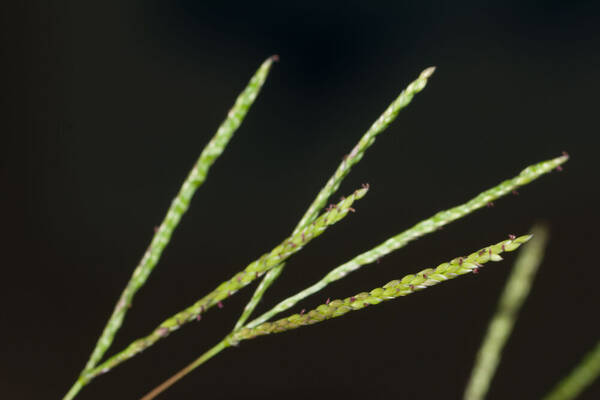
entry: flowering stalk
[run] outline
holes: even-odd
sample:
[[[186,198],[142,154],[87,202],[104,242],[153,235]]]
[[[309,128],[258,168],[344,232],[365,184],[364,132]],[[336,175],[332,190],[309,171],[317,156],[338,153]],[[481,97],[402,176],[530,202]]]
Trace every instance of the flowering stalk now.
[[[275,315],[288,309],[304,298],[321,290],[330,283],[340,279],[364,265],[369,264],[390,253],[405,246],[409,242],[432,232],[449,223],[461,218],[470,213],[489,204],[493,201],[536,179],[558,167],[569,159],[566,155],[527,167],[517,177],[505,181],[498,185],[480,194],[466,203],[438,213],[407,230],[387,240],[383,243],[368,251],[359,255],[330,272],[318,282],[298,293],[282,301],[270,310],[246,325],[248,327],[254,327],[270,319]]]
[[[244,91],[240,94],[232,108],[214,136],[204,149],[196,163],[186,178],[177,195],[172,202],[163,221],[157,229],[149,246],[119,299],[115,308],[82,373],[85,374],[95,367],[112,343],[115,335],[119,329],[135,294],[144,284],[155,266],[158,262],[163,251],[170,239],[181,218],[186,211],[195,192],[205,180],[209,169],[216,160],[222,153],[233,135],[240,125],[261,89],[267,77],[273,62],[277,60],[277,56],[272,56],[263,63],[251,79]]]
[[[428,268],[413,275],[408,275],[400,280],[394,280],[381,287],[340,300],[334,300],[306,313],[295,314],[289,317],[272,322],[267,322],[254,327],[246,327],[232,333],[227,340],[232,344],[236,344],[241,341],[272,333],[277,333],[297,328],[301,326],[310,325],[329,319],[338,317],[351,311],[355,311],[360,309],[402,296],[408,295],[462,275],[473,272],[478,272],[483,265],[489,261],[502,261],[501,253],[515,250],[530,239],[533,235],[526,235],[517,238],[513,237],[491,246],[486,247],[465,257],[460,257],[439,265],[435,268]]]
[[[538,268],[541,264],[548,239],[548,229],[543,226],[536,226],[532,229],[533,239],[519,254],[514,267],[506,284],[495,313],[488,327],[487,333],[478,353],[475,365],[464,395],[464,400],[483,400],[487,394],[490,384],[501,358],[503,348],[511,334],[520,309],[530,290]]]
[[[399,112],[410,103],[415,95],[424,89],[427,84],[428,80],[435,71],[435,67],[430,67],[421,72],[416,80],[409,84],[372,125],[350,152],[345,156],[335,172],[318,194],[296,227],[294,232],[301,230],[315,219],[319,211],[323,208],[330,197],[336,192],[344,178],[348,175],[352,167],[360,161],[368,148],[374,143],[376,136],[385,130],[396,118]],[[282,263],[269,271],[254,293],[236,324],[234,329],[236,330],[242,327],[251,314],[269,286],[274,282],[281,273],[285,264]]]
[[[582,392],[600,376],[600,340],[591,351],[587,353],[578,366],[573,369],[569,375],[559,382],[556,386],[543,400],[569,400],[577,398]]]

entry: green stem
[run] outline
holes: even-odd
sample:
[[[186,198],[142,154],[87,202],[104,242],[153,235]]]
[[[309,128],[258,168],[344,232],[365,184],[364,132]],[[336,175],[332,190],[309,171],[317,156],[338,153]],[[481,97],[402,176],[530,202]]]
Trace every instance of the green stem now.
[[[536,226],[532,229],[533,239],[520,253],[502,294],[496,312],[489,325],[487,333],[478,353],[475,365],[464,395],[464,400],[480,400],[484,399],[488,391],[490,384],[501,358],[502,351],[512,331],[521,308],[530,290],[537,271],[543,259],[545,249],[548,239],[548,228],[541,226]]]
[[[78,378],[78,379],[70,389],[68,393],[64,396],[63,400],[72,400],[78,393],[83,387],[85,384],[83,379],[82,378]]]
[[[268,320],[277,314],[290,308],[304,298],[321,290],[330,283],[340,279],[364,265],[369,264],[390,253],[406,245],[411,241],[430,233],[449,223],[459,219],[489,204],[493,201],[532,181],[549,172],[568,160],[568,155],[563,156],[527,167],[517,177],[503,182],[495,187],[483,192],[466,203],[438,213],[428,219],[421,222],[409,229],[389,239],[373,249],[361,254],[330,272],[318,282],[298,293],[284,300],[268,311],[246,325],[248,327],[254,327]]]
[[[395,120],[399,112],[410,103],[415,95],[424,89],[427,84],[428,80],[435,71],[435,67],[429,67],[422,72],[416,80],[409,84],[373,124],[351,151],[343,160],[336,170],[318,194],[296,227],[294,232],[301,230],[313,221],[332,195],[336,192],[344,178],[348,175],[352,167],[360,161],[366,151],[374,142],[377,135],[386,130],[389,125]],[[253,295],[236,324],[235,330],[241,328],[252,313],[266,291],[282,272],[285,264],[281,264],[267,273],[265,277]]]
[[[574,368],[570,374],[558,383],[554,389],[543,399],[546,400],[568,400],[576,398],[582,392],[593,382],[600,376],[600,340],[594,348],[588,353],[584,357],[580,364]]]

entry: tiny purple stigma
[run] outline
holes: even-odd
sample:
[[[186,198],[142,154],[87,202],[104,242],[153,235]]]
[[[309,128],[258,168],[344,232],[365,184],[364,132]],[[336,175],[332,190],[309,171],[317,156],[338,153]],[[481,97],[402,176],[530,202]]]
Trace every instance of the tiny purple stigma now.
[[[327,298],[326,303],[324,304],[328,305],[330,302],[330,298]]]
[[[351,297],[350,300],[351,304],[352,303],[356,300],[355,297]]]
[[[162,337],[164,337],[168,335],[169,331],[169,329],[165,327],[160,327],[158,330],[159,335]]]
[[[502,247],[502,251],[506,251],[505,246],[505,244],[502,244],[501,249]]]
[[[348,209],[349,211],[354,213],[355,211],[355,209],[351,207],[348,207]]]
[[[423,275],[424,280],[425,279],[429,278],[428,277],[428,276],[425,272]]]
[[[223,307],[223,305],[221,301],[220,300],[217,304],[218,308],[222,309]]]
[[[478,274],[479,272],[479,268],[475,268],[471,271],[475,274]]]
[[[512,193],[514,195],[519,195],[519,192],[517,190],[513,190]]]
[[[411,284],[409,285],[410,289],[414,291],[414,285]]]
[[[303,314],[304,316],[304,314],[306,310],[304,309],[303,308],[300,312],[301,317]]]
[[[462,267],[463,261],[463,257],[459,257],[458,262],[460,267],[461,265]]]
[[[371,186],[367,183],[363,183],[361,187],[364,189],[369,189],[370,187]]]
[[[494,203],[492,202],[489,202],[485,205],[489,208],[494,206]]]
[[[565,151],[563,151],[562,154],[564,157],[569,157],[569,154]]]
[[[198,314],[196,318],[197,321],[200,321],[202,317],[201,314]]]
[[[512,234],[509,234],[508,236],[510,240],[515,240],[516,238],[516,236]]]
[[[481,249],[483,250],[479,251],[478,255],[481,256],[483,256],[485,253],[485,249]]]
[[[558,165],[556,168],[557,171],[561,172],[563,169],[561,165]]]

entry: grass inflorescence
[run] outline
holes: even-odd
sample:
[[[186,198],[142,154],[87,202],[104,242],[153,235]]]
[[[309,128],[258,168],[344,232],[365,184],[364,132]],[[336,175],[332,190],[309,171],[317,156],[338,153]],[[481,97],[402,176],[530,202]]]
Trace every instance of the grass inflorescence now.
[[[86,366],[64,399],[70,400],[93,379],[150,347],[187,323],[201,318],[202,314],[214,306],[222,307],[222,302],[258,278],[264,277],[232,329],[223,339],[186,367],[146,395],[143,400],[153,399],[180,379],[225,349],[242,341],[266,334],[280,332],[319,322],[418,291],[465,274],[479,271],[488,261],[501,261],[501,253],[515,250],[530,239],[531,235],[513,237],[470,254],[391,282],[381,287],[343,299],[330,301],[306,313],[296,314],[268,323],[276,315],[287,310],[306,297],[323,289],[330,283],[336,281],[423,236],[428,234],[481,208],[524,185],[561,166],[569,157],[565,155],[527,167],[518,175],[487,190],[463,204],[439,212],[330,271],[319,281],[298,293],[289,297],[251,322],[247,321],[268,288],[284,270],[285,262],[328,228],[354,210],[353,203],[367,194],[368,184],[336,203],[322,210],[350,171],[363,157],[367,149],[374,144],[376,137],[390,125],[417,94],[425,88],[435,69],[431,67],[424,70],[417,79],[410,83],[371,126],[346,156],[318,194],[289,236],[277,246],[251,263],[190,306],[165,320],[148,335],[134,341],[123,350],[101,362],[122,322],[136,292],[145,283],[168,243],[179,221],[189,206],[196,189],[204,182],[210,167],[223,151],[240,125],[264,84],[273,63],[278,57],[272,56],[263,63],[239,97],[215,135],[203,151],[182,186],[118,302]]]

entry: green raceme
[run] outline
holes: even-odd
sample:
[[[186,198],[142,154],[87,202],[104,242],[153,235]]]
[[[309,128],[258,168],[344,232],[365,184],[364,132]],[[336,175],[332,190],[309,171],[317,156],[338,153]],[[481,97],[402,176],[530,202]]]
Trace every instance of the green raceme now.
[[[486,263],[490,261],[502,261],[501,253],[514,251],[533,236],[527,235],[516,238],[506,240],[494,245],[486,247],[465,257],[460,257],[439,265],[435,268],[429,268],[412,275],[408,275],[400,280],[394,280],[381,287],[340,300],[334,300],[306,313],[296,314],[289,317],[272,322],[267,322],[252,328],[243,328],[231,335],[229,341],[233,344],[262,335],[281,332],[316,323],[341,316],[351,311],[355,311],[373,305],[402,296],[405,296],[468,273],[477,272]]]

